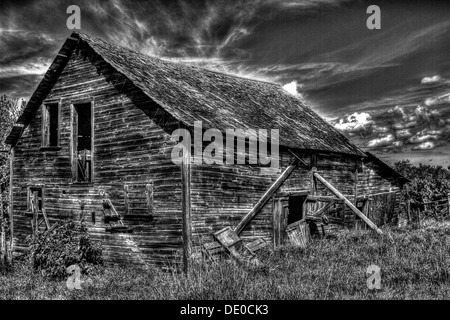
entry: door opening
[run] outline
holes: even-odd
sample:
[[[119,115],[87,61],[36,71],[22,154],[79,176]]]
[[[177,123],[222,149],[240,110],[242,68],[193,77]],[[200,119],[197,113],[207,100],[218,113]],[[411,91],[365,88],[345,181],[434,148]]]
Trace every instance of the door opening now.
[[[287,221],[287,225],[289,225],[296,222],[304,219],[305,218],[304,205],[305,202],[307,197],[306,195],[301,195],[303,196],[290,196],[289,199],[288,208],[289,206],[289,212]]]

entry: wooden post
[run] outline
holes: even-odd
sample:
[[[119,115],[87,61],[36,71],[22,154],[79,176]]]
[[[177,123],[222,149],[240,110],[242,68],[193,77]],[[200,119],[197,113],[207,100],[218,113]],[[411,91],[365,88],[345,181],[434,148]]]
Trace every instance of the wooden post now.
[[[294,160],[285,170],[278,178],[269,188],[266,192],[260,199],[257,203],[242,219],[235,228],[234,231],[239,235],[245,227],[254,217],[259,211],[267,202],[296,168],[299,161],[298,159],[294,159]]]
[[[417,228],[420,228],[420,222],[421,224],[420,217],[420,209],[417,209]]]
[[[148,183],[150,184],[146,184],[146,195],[147,209],[147,213],[149,214],[153,214],[154,210],[153,205],[153,200],[154,196],[153,191],[153,182]]]
[[[317,182],[315,177],[314,176],[314,172],[318,171],[317,170],[317,155],[313,152],[310,156],[310,166],[311,164],[310,171],[310,188],[311,192],[310,192],[313,196],[317,195]],[[312,212],[317,211],[318,206],[318,202],[314,202],[311,206]],[[304,210],[303,214],[306,215],[306,213]]]
[[[278,231],[279,221],[277,211],[278,207],[276,203],[275,204],[275,199],[276,198],[272,197],[272,207],[271,205],[272,213],[272,235],[274,249],[278,244],[277,240],[278,238]]]
[[[1,190],[0,191],[0,223],[1,227],[0,232],[0,265],[4,264],[6,259],[5,260],[6,254],[6,237],[4,225],[4,219],[3,204],[3,200]]]
[[[448,211],[449,217],[450,215],[450,193],[448,193],[447,197]]]
[[[39,207],[38,192],[34,191],[32,195],[33,201],[32,207],[33,211],[33,218],[34,232],[37,233],[39,229],[38,222],[38,213]]]
[[[363,207],[363,211],[362,211],[364,215],[366,215],[370,220],[370,205],[371,201],[368,197],[365,202]],[[364,230],[367,230],[367,226],[368,225],[364,224]]]
[[[14,242],[14,238],[13,210],[13,170],[14,152],[14,148],[11,149],[10,158],[10,174],[9,195],[9,208],[8,206],[9,212],[10,234],[10,240],[9,249],[7,255],[8,262],[12,265],[13,259],[13,254],[14,246],[13,248]]]
[[[192,231],[191,226],[191,160],[190,151],[185,148],[183,151],[183,158],[181,170],[182,178],[182,220],[183,230],[182,234],[183,240],[183,258],[184,272],[188,272],[190,268],[191,256],[192,252],[191,235]]]
[[[355,163],[354,181],[354,204],[356,207],[357,203],[357,199],[358,187],[357,189],[358,183],[358,160],[356,160]]]
[[[343,195],[327,181],[320,175],[318,173],[314,173],[314,176],[320,181],[334,194],[339,198],[343,200],[344,200],[345,204],[363,220],[365,221],[367,225],[380,234],[383,234],[383,232],[369,219],[360,211]]]
[[[125,211],[125,215],[129,214],[129,187],[128,185],[124,185],[124,193]]]
[[[410,204],[411,200],[409,198],[407,201],[407,216],[408,226],[411,222],[411,202]]]

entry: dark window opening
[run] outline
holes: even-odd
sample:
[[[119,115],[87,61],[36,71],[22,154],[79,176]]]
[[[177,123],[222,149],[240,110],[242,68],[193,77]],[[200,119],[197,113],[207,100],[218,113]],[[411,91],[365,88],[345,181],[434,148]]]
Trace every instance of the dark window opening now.
[[[287,221],[288,226],[289,225],[295,222],[302,220],[304,216],[303,209],[303,205],[306,200],[306,196],[293,196],[289,197],[289,204],[288,202],[289,208],[289,213]]]
[[[43,147],[54,147],[59,146],[59,103],[51,104],[44,105],[43,110]]]
[[[74,105],[77,120],[74,124],[74,139],[77,162],[77,177],[76,181],[81,182],[92,182],[92,176],[92,129],[93,125],[92,120],[92,107],[91,103],[86,103],[82,104]]]

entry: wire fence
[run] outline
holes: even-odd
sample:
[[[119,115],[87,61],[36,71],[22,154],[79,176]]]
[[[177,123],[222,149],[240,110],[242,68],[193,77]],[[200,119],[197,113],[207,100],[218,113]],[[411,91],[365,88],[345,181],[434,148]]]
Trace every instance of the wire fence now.
[[[409,200],[406,201],[406,211],[407,215],[408,223],[414,223],[420,225],[421,219],[426,218],[434,218],[438,220],[446,219],[450,219],[450,192],[446,197],[441,199],[430,201],[424,201],[420,202]]]

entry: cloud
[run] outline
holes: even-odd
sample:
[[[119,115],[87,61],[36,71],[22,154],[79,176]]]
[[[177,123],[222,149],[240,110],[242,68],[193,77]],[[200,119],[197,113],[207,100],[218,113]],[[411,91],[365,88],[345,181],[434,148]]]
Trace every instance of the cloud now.
[[[438,136],[436,135],[415,135],[409,139],[409,142],[416,144],[417,143],[422,143],[429,140],[434,140],[438,139]]]
[[[409,142],[414,143],[414,144],[421,143],[431,140],[438,140],[441,136],[443,132],[443,130],[432,130],[427,128],[420,131],[410,138],[409,137]]]
[[[384,137],[374,139],[370,140],[367,144],[367,147],[374,148],[383,147],[391,145],[395,140],[394,136],[391,134],[389,134]]]
[[[425,99],[424,104],[427,106],[435,106],[445,104],[450,104],[450,93],[442,95],[441,95],[437,97],[432,97]]]
[[[50,65],[58,46],[57,42],[51,37],[44,33],[37,32],[3,28],[1,33],[0,42],[0,93],[6,93],[15,97],[29,97],[40,79]]]
[[[413,135],[409,129],[404,129],[396,131],[396,135],[398,139],[408,138],[412,136]]]
[[[413,147],[412,150],[430,150],[435,148],[436,146],[437,145],[433,142],[432,142],[428,141],[430,142],[425,142]]]
[[[349,133],[356,133],[365,134],[372,131],[374,122],[372,120],[370,114],[365,112],[361,113],[355,112],[355,113],[341,117],[337,121],[334,125],[336,129]]]
[[[443,79],[438,75],[433,75],[435,76],[430,76],[422,78],[421,83],[422,84],[433,84],[438,83]]]
[[[347,135],[355,138],[357,133],[359,138],[359,143],[369,150],[379,150],[395,152],[409,150],[422,150],[433,149],[450,141],[450,118],[450,109],[432,109],[424,105],[420,105],[415,107],[406,107],[398,106],[386,110],[355,113],[343,116],[331,122],[335,127],[342,132]]]
[[[293,95],[302,99],[304,98],[302,94],[298,91],[298,88],[301,88],[301,85],[296,82],[295,80],[282,86],[283,89]]]
[[[51,60],[41,59],[30,59],[29,61],[18,64],[14,64],[7,66],[0,66],[0,78],[11,77],[23,75],[43,75],[47,70],[51,63]]]

